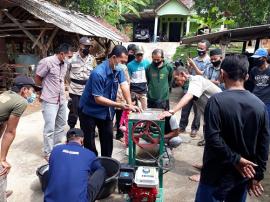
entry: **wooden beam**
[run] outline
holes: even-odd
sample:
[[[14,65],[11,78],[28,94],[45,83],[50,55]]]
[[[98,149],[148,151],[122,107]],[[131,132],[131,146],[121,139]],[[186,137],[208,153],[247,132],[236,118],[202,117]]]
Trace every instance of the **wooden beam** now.
[[[29,31],[25,30],[25,28],[19,23],[17,19],[16,19],[11,15],[9,14],[7,10],[3,10],[4,14],[14,23],[20,28],[21,28],[24,33],[34,42],[36,41],[36,39]],[[41,50],[42,48],[43,50],[43,47],[41,43],[39,41],[37,44]]]
[[[40,39],[44,34],[46,30],[45,27],[40,33],[37,39],[34,43],[32,47],[30,48],[34,49],[34,48],[37,44]]]
[[[44,23],[40,23],[35,21],[27,22],[26,21],[20,24],[25,27],[42,27],[46,25],[48,27],[48,24]],[[5,24],[0,24],[0,28],[7,28],[12,27],[16,27],[18,26],[14,23],[3,23]],[[49,27],[53,27],[54,26],[49,26]]]
[[[38,27],[40,28],[25,28],[25,30],[44,30],[42,29],[47,30],[51,30],[54,28],[44,28]],[[21,29],[19,28],[15,28],[17,29],[0,29],[0,32],[4,32],[15,31],[21,31]]]
[[[59,29],[57,26],[52,33],[52,34],[49,39],[46,45],[46,50],[48,50],[51,44]]]

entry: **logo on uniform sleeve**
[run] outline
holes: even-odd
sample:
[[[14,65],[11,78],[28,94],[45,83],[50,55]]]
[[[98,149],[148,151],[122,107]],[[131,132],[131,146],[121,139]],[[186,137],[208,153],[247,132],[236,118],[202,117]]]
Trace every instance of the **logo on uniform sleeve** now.
[[[65,149],[63,149],[62,152],[65,153],[74,155],[78,155],[81,154],[77,151],[73,151]]]

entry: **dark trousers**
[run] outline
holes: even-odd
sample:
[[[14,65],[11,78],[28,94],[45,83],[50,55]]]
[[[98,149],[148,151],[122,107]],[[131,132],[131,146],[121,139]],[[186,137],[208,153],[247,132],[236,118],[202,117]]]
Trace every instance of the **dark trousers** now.
[[[95,143],[95,131],[96,125],[98,129],[101,148],[101,156],[104,156],[111,157],[113,149],[113,121],[111,120],[104,120],[92,117],[85,114],[80,110],[79,111],[80,126],[84,133],[84,147],[87,148],[92,151],[98,156],[98,154]]]
[[[169,102],[169,100],[160,101],[156,101],[150,100],[148,98],[147,102],[148,108],[155,108],[162,109],[166,110],[166,111],[170,109]]]
[[[223,196],[220,198],[215,195],[220,195],[220,193],[217,193],[216,188],[216,187],[200,183],[199,183],[197,191],[196,196],[195,202],[244,202],[246,201],[247,193],[247,181],[243,182],[242,182],[235,186],[227,192],[225,193],[226,194],[222,193]]]
[[[106,175],[106,173],[105,169],[100,169],[96,171],[89,177],[88,184],[88,197],[90,202],[94,202],[96,199],[104,183]]]
[[[181,117],[179,125],[180,128],[184,130],[187,126],[189,121],[189,116],[193,105],[194,114],[194,118],[191,126],[191,130],[199,130],[200,126],[200,122],[201,114],[198,110],[196,105],[194,104],[192,99],[187,105],[183,107],[181,113]]]
[[[81,96],[72,94],[69,94],[69,95],[71,99],[71,101],[69,101],[68,106],[69,110],[68,121],[67,121],[69,126],[71,127],[69,128],[74,128],[76,124],[78,119],[78,115],[79,101]]]
[[[116,139],[119,139],[123,137],[123,133],[120,129],[120,122],[123,111],[123,110],[116,109],[115,112],[116,120],[116,124],[117,130]]]

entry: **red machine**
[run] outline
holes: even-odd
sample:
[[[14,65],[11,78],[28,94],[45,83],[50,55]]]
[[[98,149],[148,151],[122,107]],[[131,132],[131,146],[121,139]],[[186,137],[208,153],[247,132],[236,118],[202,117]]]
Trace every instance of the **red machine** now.
[[[155,202],[157,197],[158,191],[156,187],[152,188],[149,188],[139,187],[135,184],[133,184],[131,189],[129,193],[129,196],[132,201],[133,202]]]

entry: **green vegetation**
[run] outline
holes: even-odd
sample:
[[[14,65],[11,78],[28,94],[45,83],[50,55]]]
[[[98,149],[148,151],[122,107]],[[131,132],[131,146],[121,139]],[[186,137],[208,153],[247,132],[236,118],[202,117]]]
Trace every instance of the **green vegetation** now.
[[[224,20],[224,24],[229,23],[229,28],[241,27],[248,26],[263,24],[270,22],[270,5],[269,0],[259,0],[261,1],[253,0],[224,0],[220,1],[216,0],[194,0],[195,2],[194,8],[196,11],[198,16],[202,17],[206,23],[210,18],[210,24],[217,26],[217,25],[211,23],[215,20],[219,22]]]

